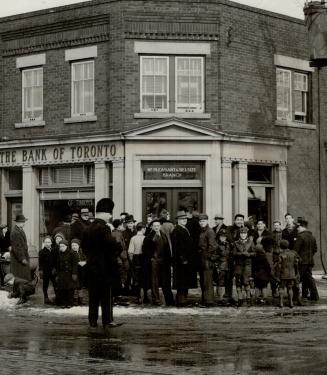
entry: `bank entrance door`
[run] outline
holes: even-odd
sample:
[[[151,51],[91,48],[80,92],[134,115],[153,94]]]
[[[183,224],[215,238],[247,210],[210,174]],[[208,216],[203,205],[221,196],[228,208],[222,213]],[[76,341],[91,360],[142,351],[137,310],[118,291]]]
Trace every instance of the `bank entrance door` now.
[[[193,211],[201,212],[203,203],[202,194],[202,188],[143,188],[143,220],[146,219],[147,214],[151,214],[155,217],[159,217],[162,210],[165,209],[169,211],[171,215],[171,220],[175,221],[175,216],[178,210]]]

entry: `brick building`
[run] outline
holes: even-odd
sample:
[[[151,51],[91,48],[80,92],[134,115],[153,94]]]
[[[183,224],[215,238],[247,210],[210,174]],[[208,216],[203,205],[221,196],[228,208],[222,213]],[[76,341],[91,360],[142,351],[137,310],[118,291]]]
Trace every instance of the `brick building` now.
[[[222,212],[227,223],[231,223],[234,213],[241,212],[247,216],[264,217],[270,226],[274,219],[282,219],[287,211],[308,218],[313,233],[326,245],[326,238],[321,229],[326,223],[324,212],[326,193],[324,167],[324,135],[318,125],[326,120],[325,102],[326,75],[311,68],[308,61],[306,28],[301,20],[242,5],[225,0],[169,0],[129,1],[96,0],[83,3],[4,18],[0,20],[1,71],[0,122],[1,220],[10,223],[17,212],[23,211],[29,219],[26,226],[30,244],[38,247],[40,239],[66,215],[84,206],[94,209],[94,204],[100,197],[111,196],[116,204],[114,217],[122,211],[132,212],[137,219],[144,219],[147,213],[158,214],[163,207],[173,212],[180,208],[207,212],[211,218],[218,212]],[[318,118],[318,73],[321,104]]]

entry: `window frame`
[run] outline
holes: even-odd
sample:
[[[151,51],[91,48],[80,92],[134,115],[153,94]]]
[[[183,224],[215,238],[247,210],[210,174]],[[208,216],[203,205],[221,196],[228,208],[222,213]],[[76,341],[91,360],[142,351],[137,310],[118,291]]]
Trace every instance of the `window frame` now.
[[[43,66],[35,66],[37,67],[22,68],[21,71],[22,77],[21,81],[22,87],[22,122],[24,123],[28,123],[40,121],[43,121],[44,109],[44,100],[43,96],[44,92],[43,87],[44,89],[43,81],[44,83],[43,76]],[[33,71],[41,71],[42,73],[42,94],[41,92],[42,104],[42,115],[38,117],[32,116],[34,117],[26,118],[25,113],[27,112],[25,109],[25,91],[24,91],[27,86],[25,85],[26,77],[25,79],[25,74],[26,72],[30,72]],[[32,90],[32,97],[31,99],[33,102],[31,113],[35,111],[34,104],[34,93],[33,95],[34,90]],[[31,86],[33,88],[38,86]]]
[[[85,59],[87,60],[71,61],[71,114],[72,118],[76,118],[90,116],[94,116],[95,114],[95,60],[93,59]],[[79,81],[75,81],[74,79],[75,75],[74,71],[74,67],[78,65],[84,65],[88,63],[92,63],[93,72],[93,76],[92,95],[93,95],[92,106],[93,111],[91,112],[86,112],[84,111],[80,113],[74,112],[75,103],[74,86],[74,82],[81,82]],[[83,84],[83,111],[85,108],[85,99],[84,92],[85,94],[84,85],[85,79],[82,80]],[[84,67],[83,69],[83,74],[84,72]]]
[[[169,56],[165,55],[141,55],[140,58],[140,112],[143,113],[148,113],[148,112],[152,113],[156,112],[165,113],[169,113],[169,103],[170,97],[169,99],[170,87],[169,83],[170,81],[170,61]],[[167,108],[165,109],[147,109],[143,108],[143,90],[142,92],[143,86],[143,59],[145,59],[146,58],[150,58],[157,59],[155,58],[165,59],[167,63],[167,71],[166,80],[167,94],[166,92],[167,98]]]
[[[288,69],[284,67],[277,66],[276,69],[276,121],[289,121],[301,124],[308,124],[309,122],[310,115],[309,111],[310,107],[309,101],[311,97],[310,92],[310,72],[297,70],[298,69]],[[290,117],[285,119],[286,118],[278,118],[278,112],[279,110],[277,100],[277,89],[278,91],[277,75],[278,71],[288,72],[290,75]],[[294,91],[300,91],[301,93],[305,92],[306,93],[304,102],[305,106],[305,112],[299,112],[295,111],[295,105],[294,100],[295,102]],[[299,74],[306,77],[306,91],[298,90],[295,90],[295,77],[294,79],[295,74]],[[296,118],[295,116],[303,116],[304,120],[302,121]]]
[[[175,67],[174,71],[175,77],[174,76],[175,84],[175,90],[174,107],[175,113],[204,113],[205,110],[204,87],[205,82],[204,77],[204,71],[205,73],[204,64],[204,58],[205,57],[201,56],[179,55],[174,57],[174,63]],[[199,108],[191,109],[193,108],[185,109],[187,108],[183,109],[178,108],[178,79],[177,68],[178,60],[181,59],[186,59],[184,58],[200,60],[201,62],[201,102]]]

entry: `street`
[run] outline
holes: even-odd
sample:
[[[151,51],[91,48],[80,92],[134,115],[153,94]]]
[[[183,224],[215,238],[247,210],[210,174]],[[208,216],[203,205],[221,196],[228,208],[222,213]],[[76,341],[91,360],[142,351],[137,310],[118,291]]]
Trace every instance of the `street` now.
[[[100,326],[96,332],[89,333],[87,319],[87,307],[76,307],[69,309],[61,309],[33,304],[33,298],[26,306],[20,307],[15,306],[15,300],[8,300],[4,291],[1,291],[0,356],[2,367],[0,375],[14,374],[139,374],[326,374],[327,368],[326,354],[327,342],[327,281],[318,281],[319,291],[322,298],[318,304],[306,303],[305,307],[285,308],[281,309],[273,306],[236,308],[232,307],[204,309],[197,307],[183,309],[159,307],[115,307],[114,312],[116,322],[124,322],[123,326],[112,329],[109,337],[105,337]]]

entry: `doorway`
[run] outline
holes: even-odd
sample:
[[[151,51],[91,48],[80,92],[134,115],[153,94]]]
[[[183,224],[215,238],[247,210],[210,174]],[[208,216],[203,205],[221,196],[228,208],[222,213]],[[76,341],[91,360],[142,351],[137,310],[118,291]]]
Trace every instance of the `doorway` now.
[[[143,219],[145,220],[147,215],[151,214],[155,217],[159,217],[162,210],[165,209],[170,212],[172,221],[173,221],[178,210],[193,211],[201,212],[202,210],[203,199],[202,194],[202,188],[143,188]]]

